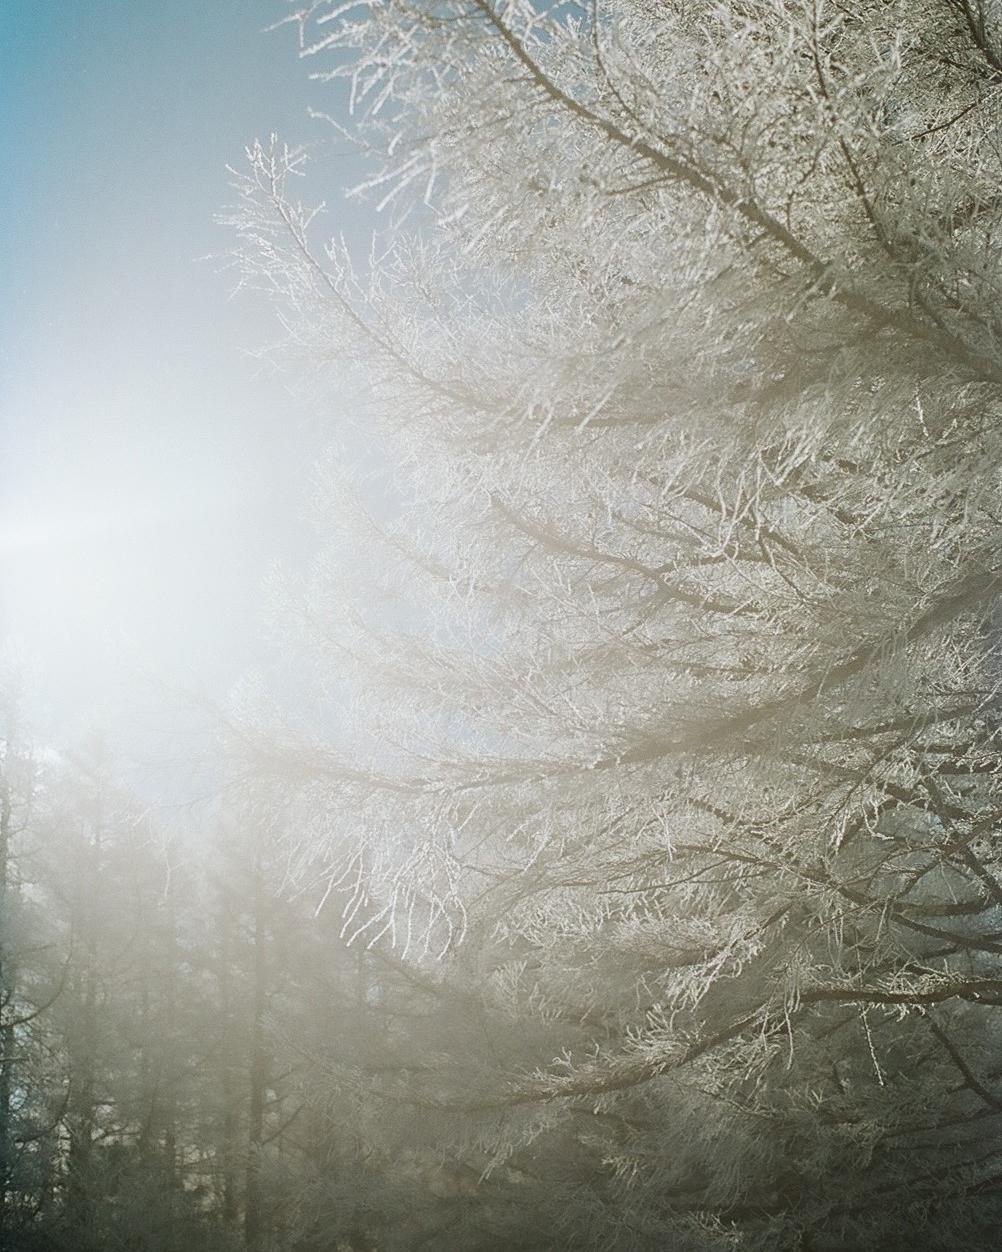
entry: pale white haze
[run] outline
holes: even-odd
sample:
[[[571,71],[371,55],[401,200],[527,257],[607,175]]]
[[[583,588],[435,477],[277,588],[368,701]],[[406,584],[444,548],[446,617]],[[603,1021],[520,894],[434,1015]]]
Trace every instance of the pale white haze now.
[[[60,22],[54,4],[6,8],[14,99],[10,276],[5,282],[2,562],[6,622],[22,640],[0,667],[0,1246],[24,1252],[996,1252],[1002,1220],[1002,11],[999,0],[397,0],[158,4],[110,0]]]

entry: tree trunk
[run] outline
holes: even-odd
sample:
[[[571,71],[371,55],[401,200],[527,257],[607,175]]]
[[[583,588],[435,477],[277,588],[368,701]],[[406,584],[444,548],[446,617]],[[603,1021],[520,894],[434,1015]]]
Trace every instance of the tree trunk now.
[[[15,1035],[13,1024],[15,973],[12,954],[8,952],[4,943],[0,939],[0,1246],[7,1246],[10,1226],[9,1204],[13,1149],[11,1118],[12,1110],[12,1069],[14,1061]],[[9,780],[5,770],[0,779],[0,920],[10,918],[10,871],[12,810]]]
[[[95,1088],[97,1069],[99,966],[96,903],[101,873],[103,833],[102,797],[95,796],[92,839],[86,851],[77,904],[77,930],[82,937],[83,957],[75,981],[80,1015],[70,1052],[68,1125],[69,1137],[66,1207],[67,1222],[76,1248],[82,1250],[90,1247],[93,1228],[92,1197],[92,1154],[95,1125]]]
[[[246,1252],[260,1252],[264,1239],[265,1216],[261,1190],[261,1155],[263,1143],[265,1094],[268,1067],[264,1036],[264,1019],[267,998],[266,929],[265,904],[262,869],[259,855],[255,862],[252,931],[253,953],[253,997],[249,1083],[249,1105],[244,1227]]]

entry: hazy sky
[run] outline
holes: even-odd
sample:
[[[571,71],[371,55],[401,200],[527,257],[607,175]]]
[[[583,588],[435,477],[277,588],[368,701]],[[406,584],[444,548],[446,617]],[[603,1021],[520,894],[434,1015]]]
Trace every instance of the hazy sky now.
[[[230,236],[212,218],[230,199],[225,165],[240,163],[245,143],[274,131],[294,142],[326,142],[325,127],[306,116],[309,103],[331,109],[323,87],[309,82],[292,26],[262,34],[263,28],[287,11],[281,0],[3,0],[0,4],[0,88],[5,156],[0,188],[0,634],[13,633],[25,643],[36,664],[35,713],[44,734],[58,743],[95,718],[156,723],[156,700],[138,677],[143,670],[220,696],[258,652],[259,583],[273,561],[299,558],[308,542],[301,522],[312,460],[323,441],[322,417],[289,394],[286,379],[261,373],[245,353],[273,332],[265,311],[253,297],[227,298],[233,280],[203,258],[230,246]]]

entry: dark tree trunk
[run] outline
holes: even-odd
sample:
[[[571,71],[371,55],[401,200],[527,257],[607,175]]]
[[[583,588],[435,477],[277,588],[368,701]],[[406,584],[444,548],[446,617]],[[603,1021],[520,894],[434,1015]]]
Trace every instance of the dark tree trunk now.
[[[267,928],[262,867],[258,856],[254,868],[252,933],[253,978],[247,1157],[245,1192],[245,1245],[248,1252],[260,1252],[265,1236],[265,1214],[262,1199],[261,1157],[264,1134],[264,1112],[268,1071],[268,1062],[265,1049],[264,1025],[267,997]]]
[[[12,1069],[14,1062],[15,1032],[13,1024],[15,979],[13,959],[0,937],[0,1247],[6,1247],[10,1238],[10,1218],[9,1211],[11,1172],[13,1163],[12,1096]],[[0,921],[10,917],[10,867],[12,824],[12,807],[9,781],[5,770],[0,776]]]

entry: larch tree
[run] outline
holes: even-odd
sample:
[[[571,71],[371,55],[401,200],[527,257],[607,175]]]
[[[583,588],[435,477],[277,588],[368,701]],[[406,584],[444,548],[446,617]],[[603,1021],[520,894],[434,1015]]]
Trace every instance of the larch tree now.
[[[301,871],[382,971],[371,993],[400,1012],[377,1049],[331,1047],[319,1063],[399,1170],[438,1158],[451,1173],[425,1233],[429,1246],[521,1248],[982,1248],[1002,1215],[1002,1088],[998,1066],[1002,939],[998,714],[1002,372],[1002,13],[986,0],[725,0],[628,0],[554,7],[493,0],[399,0],[352,5],[321,0],[296,13],[305,55],[335,96],[335,125],[367,153],[387,229],[365,260],[334,239],[292,190],[305,158],[276,142],[253,147],[234,214],[245,280],[265,285],[282,311],[291,360],[357,395],[316,495],[325,548],[281,608],[290,645],[314,668],[315,718],[248,714],[237,735],[300,843]],[[382,1232],[380,1247],[418,1247],[413,1228]]]

